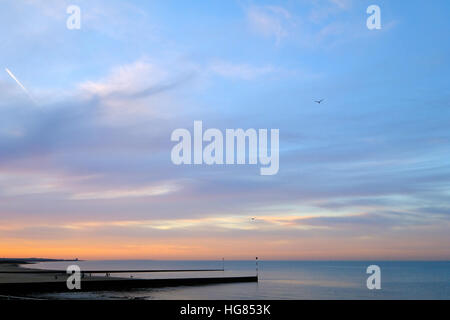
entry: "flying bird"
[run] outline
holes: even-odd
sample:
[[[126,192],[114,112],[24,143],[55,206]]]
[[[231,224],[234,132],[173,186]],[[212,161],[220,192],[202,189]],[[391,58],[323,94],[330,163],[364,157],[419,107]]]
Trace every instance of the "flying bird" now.
[[[322,99],[320,100],[315,100],[316,103],[321,104],[321,102],[322,102],[326,99]]]

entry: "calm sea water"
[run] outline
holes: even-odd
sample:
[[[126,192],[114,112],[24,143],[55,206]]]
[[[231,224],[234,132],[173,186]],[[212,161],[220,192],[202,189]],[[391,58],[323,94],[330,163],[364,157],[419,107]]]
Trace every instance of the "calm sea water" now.
[[[122,292],[47,294],[40,297],[72,299],[230,299],[446,299],[450,299],[450,261],[442,262],[339,261],[259,261],[259,283],[244,283],[150,289],[144,289]],[[222,268],[222,261],[166,261],[128,260],[126,261],[85,261],[75,262],[84,270],[159,269],[195,269]],[[225,272],[171,273],[123,274],[120,277],[149,278],[206,277],[252,275],[256,273],[254,261],[225,261]],[[366,286],[367,277],[366,268],[374,263],[381,268],[381,290],[368,290]],[[73,262],[46,262],[30,266],[45,269],[64,269]]]

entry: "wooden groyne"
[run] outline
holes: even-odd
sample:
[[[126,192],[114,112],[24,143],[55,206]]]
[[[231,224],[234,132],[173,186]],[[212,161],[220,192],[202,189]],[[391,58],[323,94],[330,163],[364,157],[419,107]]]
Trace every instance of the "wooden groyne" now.
[[[88,291],[120,291],[134,289],[159,288],[162,287],[189,286],[193,286],[215,284],[236,283],[247,282],[258,282],[258,276],[243,276],[241,277],[215,277],[193,278],[148,279],[127,279],[121,278],[95,279],[81,280],[81,290],[69,290],[65,281],[37,282],[5,283],[0,283],[0,294],[8,294],[6,295],[17,294],[44,293],[49,292],[65,292]]]

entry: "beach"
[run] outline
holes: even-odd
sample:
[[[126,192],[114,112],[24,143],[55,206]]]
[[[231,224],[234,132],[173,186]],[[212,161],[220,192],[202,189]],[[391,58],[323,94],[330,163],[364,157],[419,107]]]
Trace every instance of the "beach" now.
[[[0,280],[0,284],[5,283],[20,283],[43,282],[64,282],[67,280],[67,276],[60,273],[61,272],[52,274],[53,273],[42,274],[34,273],[35,271],[39,271],[39,269],[29,268],[23,268],[20,264],[16,263],[0,263]],[[2,272],[27,272],[25,273],[1,273]]]
[[[37,269],[25,268],[21,267],[19,263],[9,262],[0,263],[0,285],[10,283],[25,283],[56,282],[61,282],[66,281],[67,277],[60,274],[42,274],[33,273],[33,271],[37,271]],[[0,292],[0,299],[26,299],[31,298],[26,295],[18,296],[12,295],[8,292]],[[1,272],[29,272],[27,273],[1,273]],[[56,275],[59,279],[54,279]]]
[[[35,288],[39,285],[46,286],[53,283],[55,288],[65,288],[67,279],[68,279],[69,275],[57,270],[53,273],[46,269],[45,273],[39,273],[44,270],[29,267],[35,263],[19,262],[2,262],[0,265],[0,295],[4,297],[9,297],[11,293],[13,295],[19,294],[24,295],[23,298],[29,297],[29,295],[35,292],[27,292],[27,288]],[[91,276],[83,278],[83,282],[88,281],[100,281],[111,280],[109,278],[98,276]],[[19,288],[22,286],[23,290],[19,290],[15,289],[11,291],[9,287],[14,284]],[[2,289],[6,286],[7,289]],[[25,264],[28,267],[24,267]],[[120,280],[118,277],[116,280]]]

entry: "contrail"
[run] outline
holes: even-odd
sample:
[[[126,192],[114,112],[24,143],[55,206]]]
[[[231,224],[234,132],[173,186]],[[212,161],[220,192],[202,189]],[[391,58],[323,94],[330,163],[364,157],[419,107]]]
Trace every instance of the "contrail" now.
[[[22,89],[34,103],[34,99],[33,98],[28,91],[22,84],[8,68],[5,68],[5,70],[9,75]]]

